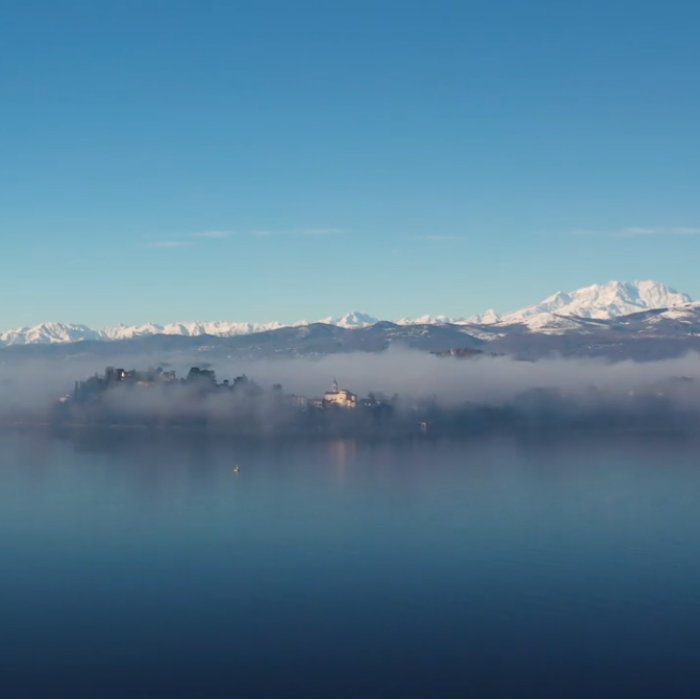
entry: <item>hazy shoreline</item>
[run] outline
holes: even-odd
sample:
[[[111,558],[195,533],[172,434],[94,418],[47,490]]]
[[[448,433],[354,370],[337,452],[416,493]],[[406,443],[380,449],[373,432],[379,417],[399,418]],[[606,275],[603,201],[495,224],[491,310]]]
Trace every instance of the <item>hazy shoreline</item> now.
[[[285,432],[263,433],[243,432],[227,426],[181,425],[107,424],[99,425],[79,423],[59,424],[43,421],[14,421],[0,420],[0,433],[22,432],[40,433],[54,437],[78,435],[88,435],[92,436],[122,433],[147,437],[174,435],[185,437],[236,440],[244,442],[262,443],[283,442],[319,442],[341,440],[350,440],[362,443],[381,442],[402,442],[446,440],[459,442],[486,439],[531,438],[551,440],[558,440],[582,437],[624,437],[628,436],[690,438],[698,437],[698,430],[687,427],[662,426],[652,429],[646,427],[630,425],[595,426],[591,425],[570,426],[554,425],[507,426],[459,431],[434,429],[423,432],[419,430],[378,431],[374,432],[353,431]]]

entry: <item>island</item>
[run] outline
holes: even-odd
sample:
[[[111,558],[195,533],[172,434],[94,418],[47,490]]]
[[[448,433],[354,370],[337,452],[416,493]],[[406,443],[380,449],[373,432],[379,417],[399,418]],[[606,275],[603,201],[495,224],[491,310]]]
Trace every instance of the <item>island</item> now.
[[[473,397],[407,396],[390,395],[377,391],[361,396],[339,385],[335,378],[323,396],[311,397],[286,392],[280,383],[265,388],[244,373],[219,382],[214,369],[193,367],[180,379],[174,371],[159,367],[142,371],[107,367],[104,372],[75,382],[73,391],[53,401],[44,410],[3,420],[3,425],[47,425],[66,429],[114,428],[118,427],[157,430],[188,429],[235,436],[262,437],[384,437],[393,438],[456,437],[511,433],[566,434],[572,431],[615,432],[621,431],[695,433],[700,425],[700,403],[694,399],[697,390],[694,378],[674,377],[623,393],[592,386],[575,392],[552,387],[533,387],[499,402],[480,402]]]

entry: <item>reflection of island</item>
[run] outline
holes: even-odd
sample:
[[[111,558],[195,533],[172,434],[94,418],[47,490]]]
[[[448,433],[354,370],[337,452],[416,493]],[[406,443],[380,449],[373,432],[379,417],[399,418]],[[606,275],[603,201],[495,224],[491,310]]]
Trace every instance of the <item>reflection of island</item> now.
[[[279,383],[266,390],[244,374],[219,383],[213,370],[193,367],[183,379],[160,368],[143,372],[108,367],[104,373],[75,383],[74,391],[56,402],[44,422],[60,427],[206,428],[209,432],[242,436],[363,437],[451,436],[512,432],[621,431],[688,432],[700,425],[700,402],[694,379],[678,377],[623,393],[592,387],[574,393],[550,387],[534,387],[496,405],[464,400],[439,401],[437,397],[409,398],[372,393],[362,398],[334,381],[331,389],[318,399],[285,392]],[[37,416],[26,417],[25,423],[38,422]]]

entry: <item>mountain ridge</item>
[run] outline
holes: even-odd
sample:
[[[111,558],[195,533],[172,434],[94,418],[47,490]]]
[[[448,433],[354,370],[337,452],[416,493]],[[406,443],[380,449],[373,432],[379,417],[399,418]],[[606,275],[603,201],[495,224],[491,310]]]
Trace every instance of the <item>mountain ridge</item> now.
[[[193,321],[164,324],[147,323],[129,326],[121,324],[95,330],[85,325],[49,322],[30,327],[24,327],[0,333],[0,347],[20,345],[71,343],[83,341],[112,341],[159,335],[234,337],[257,334],[269,331],[323,324],[345,329],[359,329],[387,323],[397,326],[462,326],[476,337],[495,337],[517,331],[555,334],[564,333],[601,322],[645,312],[666,310],[670,319],[681,320],[684,313],[694,314],[696,305],[689,295],[678,292],[667,285],[649,280],[630,282],[612,281],[604,285],[593,285],[569,292],[558,291],[538,304],[500,315],[492,309],[467,319],[450,317],[443,315],[427,315],[390,321],[357,310],[338,317],[329,317],[317,322],[300,321],[290,324],[284,324],[276,321],[265,323],[226,321]]]

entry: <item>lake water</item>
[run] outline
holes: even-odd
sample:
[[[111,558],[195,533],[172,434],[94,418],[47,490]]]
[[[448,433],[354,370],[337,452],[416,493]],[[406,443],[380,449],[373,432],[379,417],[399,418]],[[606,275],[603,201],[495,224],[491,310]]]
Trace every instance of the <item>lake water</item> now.
[[[700,691],[700,443],[676,438],[618,438],[614,440],[374,443],[328,442],[261,445],[214,442],[192,436],[85,435],[58,439],[27,433],[0,435],[0,691],[3,696],[412,696],[696,696]]]

